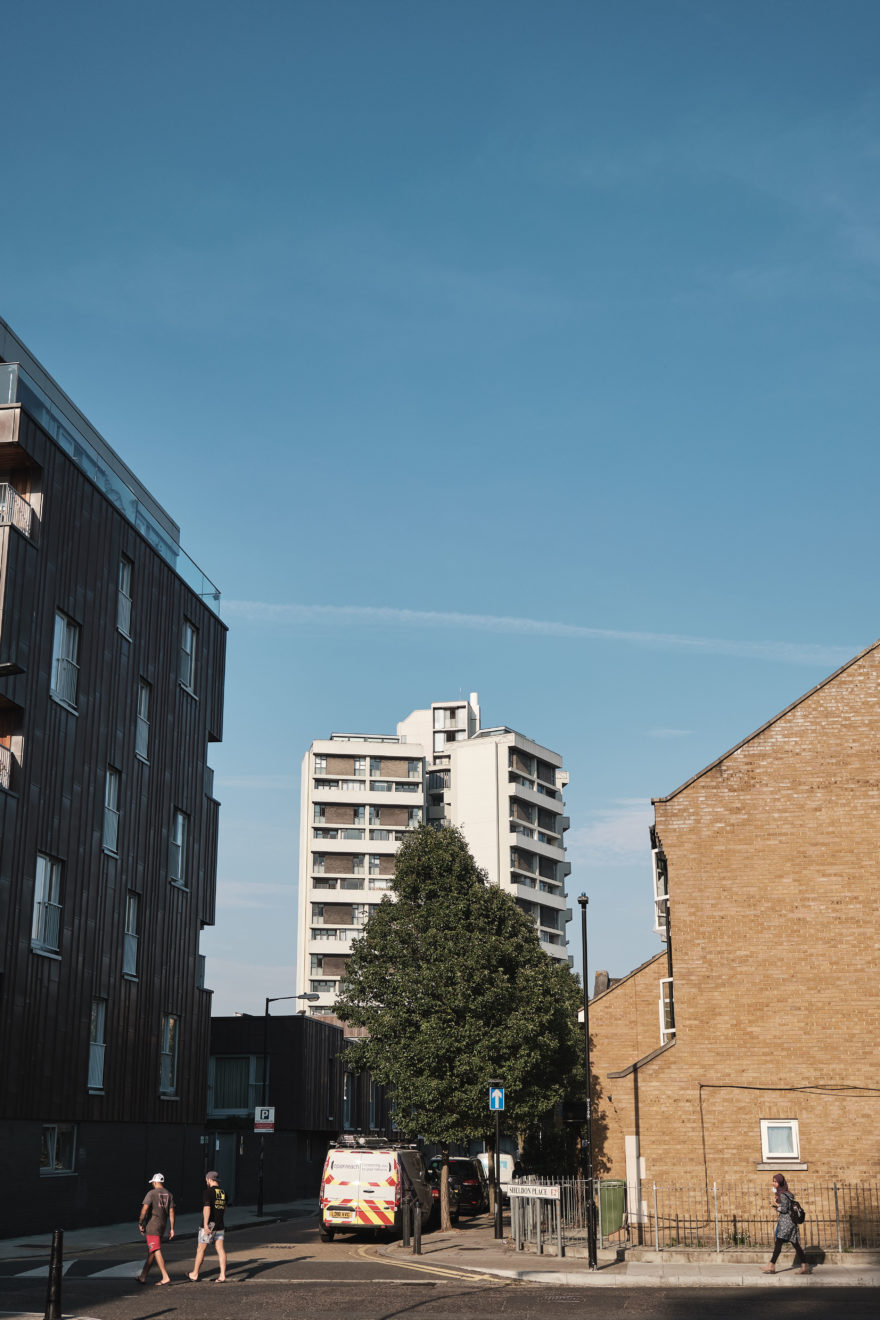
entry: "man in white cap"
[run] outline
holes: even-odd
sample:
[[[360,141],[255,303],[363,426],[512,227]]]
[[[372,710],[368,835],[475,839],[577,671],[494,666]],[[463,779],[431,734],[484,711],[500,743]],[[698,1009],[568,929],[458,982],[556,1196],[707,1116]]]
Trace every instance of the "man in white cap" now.
[[[147,1260],[138,1278],[139,1284],[146,1284],[147,1276],[154,1259],[159,1267],[162,1275],[156,1286],[167,1285],[171,1281],[166,1268],[161,1248],[161,1240],[166,1228],[170,1225],[168,1236],[169,1240],[174,1238],[175,1205],[173,1195],[164,1185],[164,1175],[156,1172],[151,1179],[151,1189],[145,1194],[139,1217],[139,1231],[144,1235],[148,1253]]]

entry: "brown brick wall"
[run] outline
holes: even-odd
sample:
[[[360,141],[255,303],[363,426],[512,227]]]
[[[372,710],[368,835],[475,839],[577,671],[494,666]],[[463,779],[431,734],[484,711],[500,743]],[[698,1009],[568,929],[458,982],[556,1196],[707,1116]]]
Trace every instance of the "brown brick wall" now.
[[[336,804],[327,803],[325,813],[325,824],[351,825],[355,823],[355,808],[347,804]]]
[[[395,857],[392,855],[381,855],[379,861],[379,876],[392,876],[395,872]]]
[[[350,854],[327,852],[325,856],[325,873],[332,875],[349,875],[354,874],[354,856]]]
[[[880,1150],[875,1137],[880,1074],[875,1025],[880,1021],[880,829],[880,651],[872,649],[667,801],[655,803],[657,828],[668,862],[677,1036],[675,1045],[628,1078],[608,1079],[659,1045],[658,992],[666,961],[662,957],[607,992],[591,1006],[594,1064],[603,1092],[600,1109],[609,1131],[608,1152],[617,1173],[622,1172],[622,1134],[635,1131],[635,1105],[648,1178],[756,1178],[761,1160],[760,1118],[798,1118],[804,1171],[801,1181],[876,1178],[880,1172]]]
[[[384,758],[380,758],[381,772],[382,777],[408,778],[408,759],[392,758]]]
[[[323,924],[330,926],[348,926],[353,925],[353,908],[351,904],[324,904],[323,909]]]
[[[334,755],[327,755],[326,762],[326,772],[328,776],[341,776],[352,777],[354,769],[354,761],[353,757],[340,756]]]
[[[408,809],[405,807],[383,807],[381,809],[381,825],[386,828],[407,826],[408,821]]]

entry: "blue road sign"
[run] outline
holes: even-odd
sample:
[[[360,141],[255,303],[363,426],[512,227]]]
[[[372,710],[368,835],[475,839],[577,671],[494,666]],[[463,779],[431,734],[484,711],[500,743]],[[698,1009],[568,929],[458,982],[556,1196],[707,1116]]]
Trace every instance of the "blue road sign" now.
[[[489,1107],[490,1111],[503,1111],[505,1106],[505,1093],[503,1087],[490,1087],[489,1094]]]

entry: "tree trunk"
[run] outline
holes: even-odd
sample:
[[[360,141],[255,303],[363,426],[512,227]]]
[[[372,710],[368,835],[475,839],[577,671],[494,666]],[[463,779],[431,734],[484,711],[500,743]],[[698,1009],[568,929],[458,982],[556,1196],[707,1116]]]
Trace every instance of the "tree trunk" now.
[[[486,1138],[485,1142],[489,1156],[488,1163],[489,1201],[489,1207],[490,1213],[494,1218],[496,1192],[494,1171],[495,1167],[494,1152],[494,1133]]]
[[[449,1145],[444,1143],[441,1147],[442,1161],[440,1183],[440,1230],[448,1230],[452,1227],[450,1214],[449,1199]]]

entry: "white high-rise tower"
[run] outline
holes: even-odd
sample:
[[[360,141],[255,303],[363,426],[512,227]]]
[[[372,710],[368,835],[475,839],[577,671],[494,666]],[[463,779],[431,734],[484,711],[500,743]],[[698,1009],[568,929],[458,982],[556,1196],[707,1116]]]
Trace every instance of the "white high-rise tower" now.
[[[467,699],[432,703],[429,709],[415,711],[398,724],[396,735],[337,734],[312,744],[303,760],[301,800],[297,990],[320,995],[310,1011],[325,1015],[334,1001],[351,944],[392,882],[395,851],[408,831],[424,821],[460,827],[477,863],[535,920],[543,948],[551,957],[568,960],[566,925],[572,916],[566,902],[565,879],[570,871],[562,838],[569,825],[561,792],[569,782],[560,755],[506,726],[482,730],[477,693]]]

